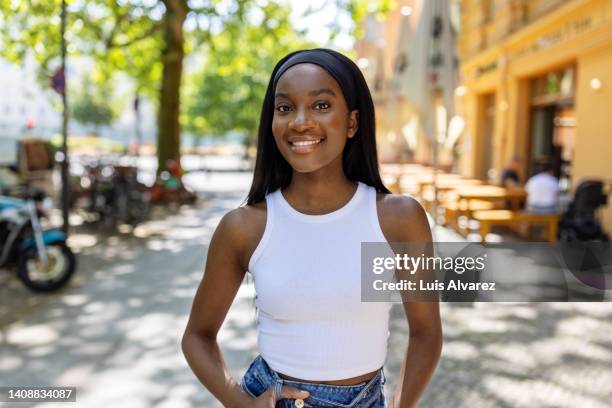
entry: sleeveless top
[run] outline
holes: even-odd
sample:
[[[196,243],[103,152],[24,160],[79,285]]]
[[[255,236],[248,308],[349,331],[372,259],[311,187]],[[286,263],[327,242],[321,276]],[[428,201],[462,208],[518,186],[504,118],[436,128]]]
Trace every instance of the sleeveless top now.
[[[314,381],[329,381],[355,377],[378,369],[384,365],[387,349],[390,302],[361,302],[361,242],[386,242],[378,220],[376,208],[376,189],[359,181],[356,192],[347,204],[335,211],[321,215],[308,215],[297,211],[286,201],[279,189],[266,195],[267,219],[264,233],[249,261],[248,269],[253,277],[259,316],[258,346],[261,355],[273,370],[297,378]]]

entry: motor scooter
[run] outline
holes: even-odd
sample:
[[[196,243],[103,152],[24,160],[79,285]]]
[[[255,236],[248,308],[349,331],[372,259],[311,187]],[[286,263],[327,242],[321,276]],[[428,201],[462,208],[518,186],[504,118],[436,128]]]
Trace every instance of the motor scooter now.
[[[39,193],[32,196],[28,196],[23,199],[0,195],[0,268],[16,268],[18,278],[31,290],[37,292],[47,292],[56,290],[66,284],[74,273],[76,266],[76,258],[66,241],[66,236],[63,232],[55,230],[42,230],[39,217],[50,203]]]

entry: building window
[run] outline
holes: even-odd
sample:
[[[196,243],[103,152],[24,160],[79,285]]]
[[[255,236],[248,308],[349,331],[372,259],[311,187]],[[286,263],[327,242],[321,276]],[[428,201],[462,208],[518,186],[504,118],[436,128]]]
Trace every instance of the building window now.
[[[529,164],[528,173],[533,174],[541,163],[552,163],[554,170],[555,176],[559,178],[562,191],[567,191],[570,184],[576,124],[574,100],[575,88],[575,66],[568,67],[550,72],[531,80],[531,115]]]
[[[483,23],[486,24],[492,21],[493,19],[493,1],[491,0],[481,0]]]
[[[531,81],[531,105],[546,105],[556,103],[561,103],[573,100],[575,89],[575,70],[574,65],[566,68],[550,72],[539,77],[535,78]]]

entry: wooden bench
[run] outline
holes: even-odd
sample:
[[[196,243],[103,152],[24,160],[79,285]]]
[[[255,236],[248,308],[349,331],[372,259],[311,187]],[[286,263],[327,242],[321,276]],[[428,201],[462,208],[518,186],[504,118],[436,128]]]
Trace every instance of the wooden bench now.
[[[547,242],[555,242],[557,238],[557,231],[559,219],[559,214],[539,214],[520,211],[500,210],[489,210],[485,211],[476,211],[472,213],[472,218],[480,222],[480,235],[484,243],[486,236],[489,233],[493,225],[504,225],[515,226],[520,223],[527,226],[530,238],[531,234],[531,227],[538,224],[547,226]]]
[[[471,200],[467,203],[460,203],[456,201],[451,201],[445,204],[444,209],[444,213],[445,225],[453,228],[457,231],[461,233],[458,222],[459,214],[465,214],[468,218],[472,218],[472,214],[477,211],[482,211],[493,210],[495,207],[494,203],[488,201],[478,200]],[[467,207],[466,209],[461,207]]]
[[[447,191],[438,191],[438,207],[444,210],[444,224],[453,227],[457,227],[457,222],[459,215],[465,215],[471,217],[472,211],[487,210],[495,209],[495,204],[489,201],[479,200],[471,200],[460,203],[451,189]],[[420,200],[425,209],[428,213],[432,214],[434,203],[434,194],[433,189],[426,189],[420,198]]]

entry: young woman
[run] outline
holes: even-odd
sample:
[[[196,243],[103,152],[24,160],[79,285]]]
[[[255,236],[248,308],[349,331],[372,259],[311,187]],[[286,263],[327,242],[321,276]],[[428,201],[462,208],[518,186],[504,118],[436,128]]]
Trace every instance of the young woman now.
[[[367,85],[358,67],[348,57],[327,48],[293,52],[280,60],[273,70],[262,107],[254,179],[245,205],[229,212],[222,219],[213,235],[208,252],[204,276],[196,294],[182,345],[188,363],[202,384],[226,407],[411,407],[416,405],[432,374],[440,356],[442,339],[438,302],[403,302],[411,333],[394,397],[385,400],[383,367],[387,350],[389,302],[362,302],[360,298],[361,242],[431,242],[431,234],[424,210],[411,197],[391,195],[379,177],[376,152],[374,107]],[[253,274],[259,315],[258,354],[239,384],[233,379],[224,361],[216,337],[247,271]]]

